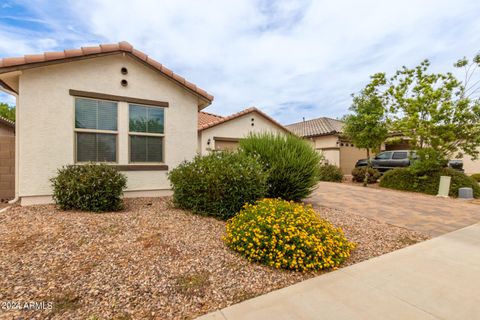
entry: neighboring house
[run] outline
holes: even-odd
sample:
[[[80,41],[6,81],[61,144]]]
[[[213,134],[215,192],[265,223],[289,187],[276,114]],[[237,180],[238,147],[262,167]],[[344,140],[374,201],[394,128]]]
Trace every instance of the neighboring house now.
[[[0,116],[0,202],[13,199],[15,194],[15,123]]]
[[[259,133],[263,132],[282,133],[288,134],[290,133],[287,129],[272,118],[257,108],[252,107],[226,117],[224,117],[204,112],[200,112],[198,118],[198,154],[205,155],[212,151],[223,150],[233,150],[237,148],[240,140],[245,137],[250,133]]]
[[[303,121],[284,126],[289,130],[295,134],[306,139],[311,142],[313,147],[318,151],[322,153],[327,163],[336,165],[340,167],[343,173],[349,175],[354,167],[357,160],[367,157],[366,150],[356,148],[349,140],[342,137],[343,122],[335,119],[324,117]]]
[[[125,42],[120,43],[13,58],[0,59],[0,85],[7,91],[16,95],[16,196],[20,198],[22,204],[48,203],[52,201],[52,191],[50,179],[55,176],[58,168],[68,164],[95,162],[107,162],[127,175],[128,181],[125,197],[170,195],[170,184],[167,178],[167,171],[185,160],[190,160],[197,152],[197,112],[211,104],[214,97],[191,83]]]

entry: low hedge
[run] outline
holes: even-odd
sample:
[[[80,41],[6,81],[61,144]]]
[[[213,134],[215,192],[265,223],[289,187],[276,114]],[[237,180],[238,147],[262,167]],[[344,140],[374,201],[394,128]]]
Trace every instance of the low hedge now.
[[[272,267],[300,271],[317,270],[337,267],[349,256],[355,245],[346,239],[341,229],[335,227],[327,221],[321,218],[310,206],[278,199],[262,199],[253,204],[248,204],[234,217],[227,223],[225,241],[228,247],[246,257],[249,261],[258,262]]]
[[[443,168],[439,170],[433,170],[420,173],[410,168],[398,168],[386,172],[380,180],[380,187],[408,191],[417,192],[434,195],[438,194],[439,183],[441,176],[451,176],[450,190],[449,195],[453,197],[458,197],[458,189],[462,187],[469,187],[473,189],[474,197],[479,199],[480,195],[480,186],[477,181],[461,172],[448,168]]]
[[[87,164],[83,165],[68,165],[58,170],[57,176],[51,179],[53,190],[53,199],[60,208],[66,210],[73,209],[98,212],[109,211],[117,211],[123,208],[122,196],[127,180],[125,176],[119,172],[113,167],[105,164]]]
[[[321,181],[338,182],[342,182],[343,178],[343,174],[341,170],[338,166],[330,164],[325,164],[320,166],[319,176],[319,180]]]
[[[365,178],[365,175],[367,171],[367,167],[357,167],[352,170],[352,179],[353,181],[363,183]],[[381,177],[381,173],[376,169],[373,168],[369,168],[368,171],[369,174],[368,183],[376,183],[379,178]]]
[[[470,177],[474,179],[478,182],[480,182],[480,173],[475,173],[474,175],[473,173]]]
[[[244,204],[253,202],[260,198],[264,197],[267,190],[267,182],[268,172],[265,172],[263,166],[257,158],[238,153],[224,152],[218,152],[205,156],[196,156],[191,162],[184,162],[170,172],[169,177],[173,191],[173,200],[176,206],[193,211],[194,213],[216,217],[222,219],[228,219],[241,209]]]

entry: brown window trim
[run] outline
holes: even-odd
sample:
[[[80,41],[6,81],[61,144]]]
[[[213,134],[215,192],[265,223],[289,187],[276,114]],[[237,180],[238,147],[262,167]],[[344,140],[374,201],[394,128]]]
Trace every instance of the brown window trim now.
[[[167,171],[168,169],[168,165],[113,165],[117,170],[122,171]]]
[[[152,100],[123,96],[106,94],[102,93],[83,91],[71,89],[70,88],[69,93],[72,96],[97,99],[103,100],[107,100],[137,104],[152,106],[163,107],[169,107],[169,103],[164,101]]]
[[[213,140],[216,141],[223,141],[238,142],[242,139],[239,138],[235,138],[223,137],[215,137],[214,135]]]

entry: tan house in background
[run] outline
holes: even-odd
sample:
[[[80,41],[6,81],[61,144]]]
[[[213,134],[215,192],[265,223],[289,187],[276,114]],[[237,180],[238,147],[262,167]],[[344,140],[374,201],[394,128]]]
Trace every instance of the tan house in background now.
[[[346,139],[342,137],[342,132],[343,122],[335,119],[324,117],[319,118],[303,121],[284,126],[289,130],[295,134],[308,140],[317,151],[322,153],[327,163],[339,166],[344,174],[349,175],[355,166],[358,159],[366,158],[367,155],[365,150],[359,149]]]
[[[0,116],[0,202],[2,202],[13,199],[15,195],[15,123]]]
[[[223,150],[234,150],[238,147],[239,141],[250,133],[272,132],[273,133],[290,133],[287,129],[272,118],[257,108],[252,107],[226,117],[221,116],[201,111],[198,116],[198,154],[205,155],[212,151]]]
[[[185,160],[189,160],[197,153],[197,130],[198,112],[212,103],[214,97],[125,42],[113,44],[10,58],[0,59],[0,87],[16,96],[16,179],[15,196],[20,199],[22,205],[51,202],[52,189],[50,179],[56,175],[57,169],[65,165],[92,161],[97,162],[106,162],[122,171],[129,178],[125,197],[170,195],[170,184],[167,178],[167,171]]]

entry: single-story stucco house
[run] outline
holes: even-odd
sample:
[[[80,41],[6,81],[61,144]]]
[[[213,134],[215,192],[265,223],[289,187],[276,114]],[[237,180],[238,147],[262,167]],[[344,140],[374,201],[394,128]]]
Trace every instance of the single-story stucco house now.
[[[15,194],[15,123],[5,118],[0,117],[0,201],[4,201],[13,199]]]
[[[115,166],[127,176],[128,182],[125,197],[170,195],[170,184],[167,178],[167,171],[185,160],[189,160],[197,153],[198,129],[198,112],[212,103],[213,96],[176,74],[145,54],[135,49],[127,42],[118,43],[12,58],[0,59],[0,87],[16,96],[16,179],[15,196],[25,205],[51,202],[52,189],[50,179],[55,176],[58,168],[68,164],[103,161]]]
[[[201,111],[198,116],[198,154],[205,155],[212,151],[225,150],[233,150],[238,147],[240,139],[244,138],[250,133],[257,133],[268,132],[275,133],[290,134],[291,132],[272,118],[257,108],[252,107],[225,117]]]
[[[289,130],[295,134],[309,141],[315,149],[323,154],[326,163],[333,164],[341,168],[343,174],[350,175],[358,159],[367,158],[366,150],[357,148],[349,141],[342,136],[342,131],[343,123],[342,121],[326,117],[321,117],[316,119],[306,120],[284,126]]]

